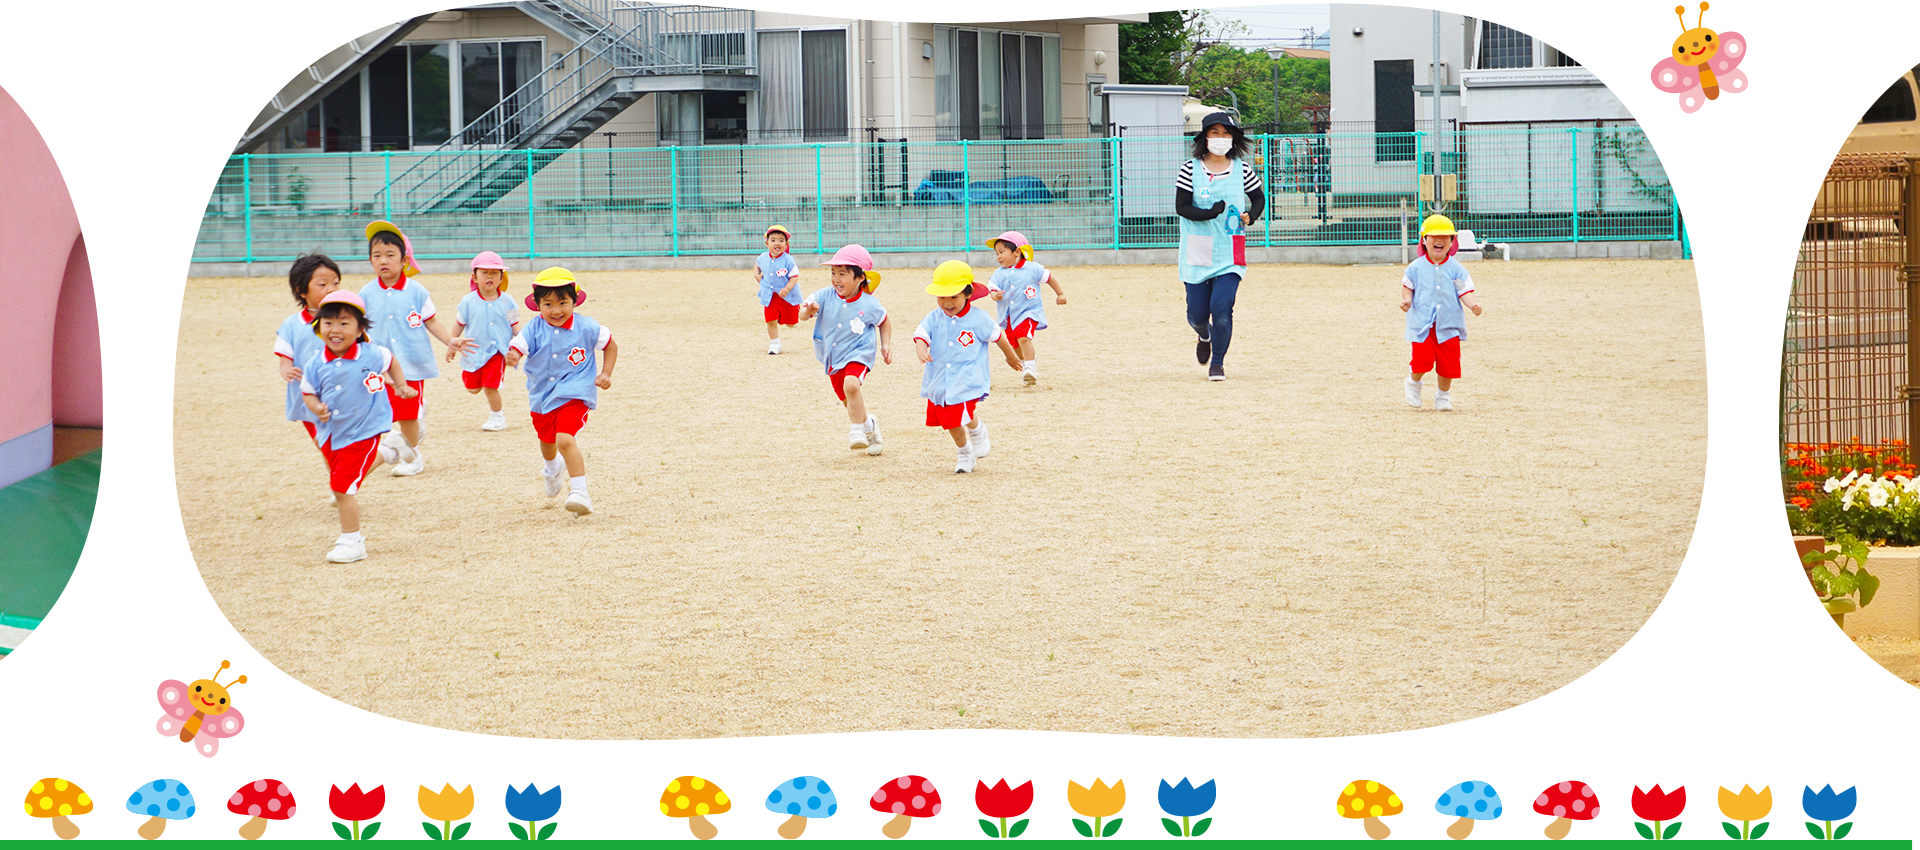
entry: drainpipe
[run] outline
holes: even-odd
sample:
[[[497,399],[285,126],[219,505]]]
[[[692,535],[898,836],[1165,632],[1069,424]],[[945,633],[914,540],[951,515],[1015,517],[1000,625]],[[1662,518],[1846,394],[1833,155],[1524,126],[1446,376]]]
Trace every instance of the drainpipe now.
[[[894,107],[894,125],[896,129],[895,135],[905,139],[906,122],[905,117],[906,102],[905,85],[905,54],[902,39],[902,23],[896,20],[892,22]]]

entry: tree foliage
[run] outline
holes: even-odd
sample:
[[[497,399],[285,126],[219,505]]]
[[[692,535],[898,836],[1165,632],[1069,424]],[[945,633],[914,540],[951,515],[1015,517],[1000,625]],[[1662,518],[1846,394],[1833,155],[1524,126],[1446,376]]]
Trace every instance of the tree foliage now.
[[[1243,124],[1259,129],[1290,133],[1309,132],[1307,109],[1328,105],[1330,89],[1329,61],[1288,57],[1275,60],[1263,49],[1245,49],[1234,46],[1230,39],[1247,31],[1239,22],[1217,18],[1201,9],[1152,13],[1145,24],[1123,24],[1119,26],[1122,83],[1186,85],[1191,96],[1220,107],[1239,104]]]

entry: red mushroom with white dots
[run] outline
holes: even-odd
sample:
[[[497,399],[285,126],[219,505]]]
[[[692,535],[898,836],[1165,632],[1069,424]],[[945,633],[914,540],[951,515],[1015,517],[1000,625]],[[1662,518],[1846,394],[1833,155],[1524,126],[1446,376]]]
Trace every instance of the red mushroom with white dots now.
[[[1545,836],[1556,841],[1565,838],[1571,829],[1571,822],[1575,820],[1591,820],[1599,814],[1599,803],[1597,797],[1589,785],[1575,781],[1566,781],[1546,788],[1534,801],[1534,811],[1556,817],[1544,831]]]
[[[239,834],[243,839],[254,840],[260,838],[264,832],[268,821],[289,819],[295,812],[295,799],[286,783],[271,779],[261,779],[243,786],[232,794],[228,801],[228,808],[231,812],[249,816],[250,820],[239,829]]]
[[[907,834],[913,818],[930,817],[938,814],[943,806],[933,782],[921,776],[909,775],[899,777],[884,784],[872,796],[870,806],[875,810],[895,816],[882,827],[882,834],[889,838],[899,839]]]

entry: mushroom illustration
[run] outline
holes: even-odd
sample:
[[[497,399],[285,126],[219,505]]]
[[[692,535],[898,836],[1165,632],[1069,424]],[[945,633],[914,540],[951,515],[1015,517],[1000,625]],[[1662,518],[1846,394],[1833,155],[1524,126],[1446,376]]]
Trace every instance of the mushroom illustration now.
[[[63,779],[44,778],[34,784],[25,799],[25,807],[28,814],[36,818],[51,819],[54,832],[62,839],[71,840],[80,834],[79,828],[69,820],[69,816],[82,815],[91,812],[93,807],[91,798],[77,785]]]
[[[1568,835],[1573,820],[1590,820],[1598,815],[1599,805],[1596,795],[1586,782],[1566,781],[1546,788],[1535,800],[1534,809],[1538,813],[1551,815],[1556,818],[1543,832],[1548,838],[1559,841]]]
[[[912,818],[929,817],[939,814],[942,806],[937,790],[931,781],[922,776],[909,775],[899,777],[884,784],[873,795],[870,805],[874,810],[894,815],[881,829],[884,836],[895,839],[903,838],[909,830]]]
[[[294,815],[296,806],[295,799],[286,783],[271,779],[262,779],[242,786],[229,798],[228,809],[237,814],[247,815],[251,818],[237,831],[241,837],[248,840],[254,840],[262,837],[268,821],[288,819]]]
[[[149,819],[138,828],[137,832],[140,837],[149,840],[158,839],[163,833],[169,820],[186,820],[195,814],[196,804],[188,788],[177,780],[159,779],[142,785],[131,793],[126,803],[127,810],[138,815],[147,815]]]
[[[780,784],[767,797],[765,804],[767,810],[791,816],[776,830],[780,836],[787,839],[798,839],[806,828],[808,819],[829,817],[837,812],[837,799],[826,782],[816,776],[801,776]]]
[[[1503,813],[1503,805],[1496,791],[1487,782],[1467,781],[1458,784],[1449,789],[1436,800],[1435,808],[1439,813],[1457,816],[1458,820],[1447,828],[1446,835],[1456,840],[1466,839],[1472,832],[1475,821],[1496,819]]]
[[[1338,807],[1340,816],[1351,819],[1363,819],[1366,833],[1375,840],[1386,839],[1391,831],[1379,818],[1398,814],[1403,811],[1403,802],[1390,788],[1376,781],[1364,780],[1351,783],[1344,788],[1338,800]]]
[[[709,840],[717,837],[718,829],[706,819],[707,815],[724,813],[730,810],[730,799],[717,785],[700,777],[682,776],[669,783],[660,800],[660,812],[671,817],[689,819],[689,827],[693,835],[700,840]]]

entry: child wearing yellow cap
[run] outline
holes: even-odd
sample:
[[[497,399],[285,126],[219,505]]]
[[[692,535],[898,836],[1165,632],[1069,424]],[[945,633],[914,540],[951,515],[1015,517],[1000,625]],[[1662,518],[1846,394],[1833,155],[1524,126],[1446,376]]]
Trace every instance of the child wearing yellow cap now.
[[[539,314],[538,320],[529,322],[510,342],[505,360],[506,366],[525,366],[530,412],[544,462],[540,472],[548,497],[556,497],[571,483],[564,507],[578,517],[592,513],[583,454],[576,436],[586,423],[590,411],[597,408],[597,390],[609,388],[618,349],[609,330],[575,308],[587,298],[572,272],[556,266],[538,273],[525,305]],[[601,352],[596,371],[595,352]]]
[[[767,250],[756,258],[754,274],[769,340],[768,355],[781,354],[780,326],[793,327],[799,322],[799,311],[804,299],[798,285],[799,269],[790,252],[791,233],[785,226],[774,224],[765,231],[764,240]]]
[[[455,337],[438,316],[434,302],[424,286],[410,279],[421,273],[409,238],[391,221],[374,221],[364,228],[369,247],[369,259],[377,278],[364,285],[359,293],[374,328],[372,341],[390,350],[404,368],[415,393],[410,397],[400,397],[395,389],[390,401],[401,438],[397,445],[401,462],[392,470],[395,476],[416,475],[424,469],[424,460],[418,449],[424,435],[419,421],[424,410],[425,380],[439,376],[430,339],[438,339],[443,345],[465,352],[472,343]]]
[[[1432,215],[1421,226],[1422,254],[1408,266],[1401,282],[1400,309],[1406,314],[1405,334],[1411,346],[1410,375],[1405,382],[1405,401],[1414,408],[1422,407],[1423,380],[1426,371],[1437,371],[1436,411],[1452,410],[1451,382],[1461,376],[1460,343],[1465,337],[1465,310],[1479,316],[1483,309],[1474,296],[1474,285],[1466,269],[1454,258],[1457,248],[1454,225],[1446,216]]]
[[[974,470],[976,460],[986,456],[990,449],[989,434],[977,415],[977,403],[988,395],[991,382],[986,350],[989,343],[997,344],[1010,367],[1019,372],[1023,367],[1021,358],[988,310],[974,310],[971,297],[977,286],[971,269],[963,261],[947,261],[938,266],[926,291],[936,297],[937,309],[928,314],[915,330],[914,339],[920,361],[925,364],[921,393],[927,401],[927,426],[946,428],[957,449],[955,473],[968,473]]]

